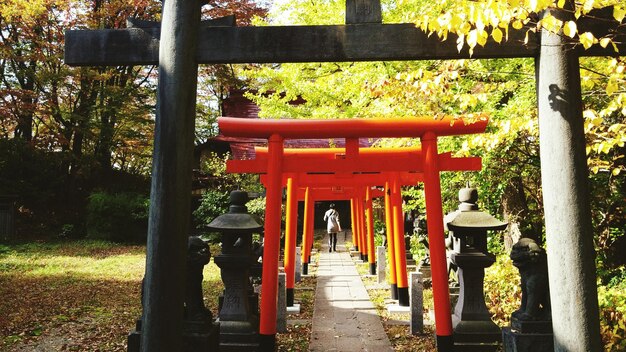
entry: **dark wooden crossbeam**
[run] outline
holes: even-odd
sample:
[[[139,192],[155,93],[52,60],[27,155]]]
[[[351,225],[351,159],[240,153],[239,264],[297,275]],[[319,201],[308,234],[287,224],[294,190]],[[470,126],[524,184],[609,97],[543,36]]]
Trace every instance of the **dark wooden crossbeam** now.
[[[436,35],[429,36],[411,24],[357,24],[351,25],[248,27],[206,27],[201,29],[197,58],[199,63],[256,63],[358,61],[423,60],[448,59],[534,57],[538,55],[538,37],[531,33],[527,45],[523,41],[526,30],[509,30],[509,41],[499,44],[490,40],[484,47],[475,48],[473,55],[469,55],[467,44],[459,53],[454,37],[442,42]],[[157,65],[158,59],[160,28],[131,28],[114,30],[71,30],[66,32],[65,62],[69,65],[81,66],[114,65]],[[596,45],[589,50],[579,48],[581,56],[612,56],[617,55],[610,45],[606,50]],[[622,40],[619,50],[622,55],[626,54],[626,40]]]

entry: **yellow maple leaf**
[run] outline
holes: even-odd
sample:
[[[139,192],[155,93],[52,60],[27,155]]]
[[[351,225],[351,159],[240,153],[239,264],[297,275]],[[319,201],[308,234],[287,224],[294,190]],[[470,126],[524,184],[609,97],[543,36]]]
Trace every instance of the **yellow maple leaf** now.
[[[466,41],[471,50],[472,49],[476,46],[476,45],[478,41],[478,34],[476,29],[472,30],[468,33]]]

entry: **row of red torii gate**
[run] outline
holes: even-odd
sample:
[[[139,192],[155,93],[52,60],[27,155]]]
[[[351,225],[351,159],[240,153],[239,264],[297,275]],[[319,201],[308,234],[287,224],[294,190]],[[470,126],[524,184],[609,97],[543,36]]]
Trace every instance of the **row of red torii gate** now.
[[[315,200],[350,200],[354,244],[370,264],[370,270],[375,270],[375,257],[372,210],[372,198],[385,196],[385,216],[391,284],[401,305],[409,306],[409,298],[404,239],[401,187],[424,182],[427,224],[431,264],[436,333],[438,339],[451,341],[452,328],[446,259],[440,177],[440,171],[475,171],[481,169],[481,159],[477,157],[452,157],[451,153],[438,153],[437,137],[481,133],[485,131],[488,121],[487,115],[480,114],[461,117],[365,119],[296,120],[264,120],[223,117],[218,119],[220,134],[231,137],[264,138],[268,140],[268,148],[256,148],[256,158],[249,160],[230,160],[227,165],[227,173],[259,173],[266,188],[266,208],[259,332],[261,340],[275,341],[281,228],[281,211],[283,188],[287,190],[284,260],[288,304],[293,302],[298,200],[305,202],[302,262],[309,263],[313,237],[313,214]],[[345,138],[345,148],[284,149],[284,139],[314,139],[319,138]],[[360,148],[359,138],[420,138],[421,147],[389,148]]]

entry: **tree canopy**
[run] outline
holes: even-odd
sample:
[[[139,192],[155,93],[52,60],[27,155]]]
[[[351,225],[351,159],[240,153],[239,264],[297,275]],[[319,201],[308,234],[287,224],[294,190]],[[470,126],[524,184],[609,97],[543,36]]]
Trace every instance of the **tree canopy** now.
[[[465,138],[450,138],[441,143],[441,149],[455,151],[461,155],[480,155],[483,159],[483,171],[476,173],[446,173],[442,175],[447,211],[456,208],[456,191],[468,181],[479,188],[484,209],[511,220],[523,235],[541,238],[543,233],[543,205],[541,189],[534,63],[534,59],[492,59],[485,60],[325,63],[267,65],[241,68],[240,74],[257,93],[248,95],[261,107],[261,116],[265,118],[335,118],[411,116],[417,118],[435,118],[443,114],[460,115],[482,112],[492,115],[488,133]],[[598,33],[580,32],[577,22],[583,29],[585,16],[598,18],[599,13],[610,14],[609,20],[623,22],[624,5],[616,1],[588,1],[571,6],[564,1],[450,1],[382,1],[383,23],[412,22],[427,32],[448,40],[456,40],[459,50],[465,45],[476,51],[489,40],[504,41],[510,28],[526,28],[528,34],[546,30],[560,32],[586,48],[592,45],[611,46],[616,32]],[[580,58],[589,169],[593,198],[593,215],[600,261],[613,267],[625,264],[613,254],[625,245],[624,229],[625,183],[624,144],[626,140],[626,79],[624,72],[626,61],[623,57]],[[276,2],[266,21],[273,25],[307,25],[341,23],[345,14],[343,1],[285,1]],[[380,141],[385,145],[412,145],[420,142],[408,139]],[[559,20],[557,10],[573,15],[569,21]],[[292,104],[298,98],[304,100],[305,104]],[[546,8],[554,13],[540,16]],[[419,195],[419,191],[406,190],[408,194]]]
[[[64,31],[70,29],[106,29],[125,28],[128,18],[153,21],[159,21],[162,2],[155,0],[122,1],[110,0],[10,0],[0,3],[0,139],[0,194],[31,195],[19,199],[20,214],[54,223],[58,226],[80,220],[88,194],[95,189],[138,190],[146,193],[151,164],[157,70],[153,67],[130,66],[73,68],[63,64]],[[204,140],[215,130],[210,121],[219,115],[219,101],[236,81],[229,66],[202,67],[200,74],[202,94],[199,100],[198,139]],[[236,14],[239,26],[249,25],[254,17],[265,15],[266,8],[252,1],[224,1],[208,1],[203,7],[203,18],[207,19]],[[42,179],[55,180],[46,184]]]

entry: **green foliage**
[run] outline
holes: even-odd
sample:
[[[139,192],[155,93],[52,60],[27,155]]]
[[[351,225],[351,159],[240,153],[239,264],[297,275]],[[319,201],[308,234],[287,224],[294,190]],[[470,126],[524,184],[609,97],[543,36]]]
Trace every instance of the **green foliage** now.
[[[413,255],[413,258],[417,260],[421,260],[421,259],[425,258],[428,253],[428,250],[423,242],[423,240],[427,240],[427,236],[423,236],[421,235],[419,236],[411,236],[410,239],[410,251]]]
[[[262,222],[265,217],[266,197],[256,197],[258,198],[251,199],[246,205],[249,213],[254,215],[258,217]]]
[[[207,225],[218,216],[228,212],[229,200],[229,192],[221,191],[216,191],[209,188],[202,196],[200,204],[193,213],[194,218],[198,221],[198,228],[202,229],[206,225]],[[204,231],[203,236],[208,240],[213,243],[219,242],[221,238],[219,233]]]
[[[626,277],[626,270],[622,268],[622,275],[619,282],[618,281],[606,286],[600,285],[598,288],[598,298],[600,310],[600,316],[601,330],[603,342],[606,351],[612,352],[622,351],[626,350],[626,341],[623,336],[626,336]]]
[[[211,175],[214,181],[201,197],[200,205],[193,212],[194,219],[198,229],[205,232],[204,235],[212,242],[219,242],[219,234],[206,232],[202,228],[218,216],[228,212],[230,193],[235,190],[243,190],[249,192],[258,192],[262,190],[262,186],[258,183],[258,175],[248,174],[234,174],[226,172],[226,162],[229,158],[229,154],[222,156],[215,153],[211,153],[202,159],[201,169],[203,173]],[[258,215],[262,219],[264,215],[264,196],[263,198],[255,199],[248,203],[248,211],[252,214]]]
[[[147,224],[149,204],[149,199],[146,195],[126,192],[120,193],[94,192],[89,197],[89,202],[87,206],[87,237],[91,239],[102,239],[117,242],[136,242],[145,241],[147,234]]]
[[[377,246],[382,246],[384,237],[386,237],[386,226],[385,222],[378,219],[375,219],[374,224],[374,244],[377,248]]]
[[[500,326],[507,326],[512,313],[520,307],[521,303],[521,297],[520,278],[518,269],[514,267],[510,258],[506,255],[502,255],[497,257],[496,263],[485,270],[484,290],[486,297],[486,302],[492,314],[492,319]]]

